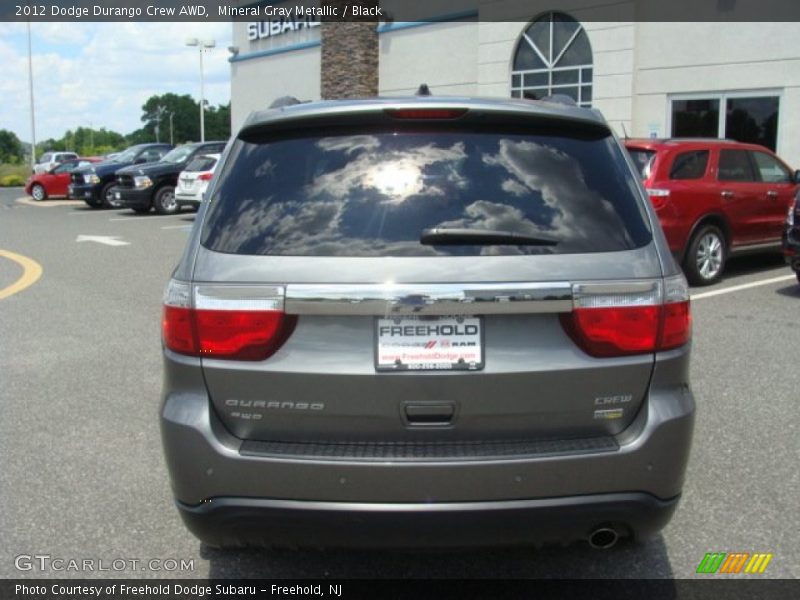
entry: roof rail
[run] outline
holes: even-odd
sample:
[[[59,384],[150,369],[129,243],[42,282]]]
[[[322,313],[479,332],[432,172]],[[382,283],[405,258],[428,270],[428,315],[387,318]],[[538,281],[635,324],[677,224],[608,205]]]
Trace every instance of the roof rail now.
[[[685,137],[660,138],[664,141],[669,142],[727,142],[742,143],[735,140],[728,138],[700,137]]]
[[[270,109],[274,109],[292,105],[301,104],[301,101],[295,97],[291,96],[283,96],[274,100],[269,106]]]

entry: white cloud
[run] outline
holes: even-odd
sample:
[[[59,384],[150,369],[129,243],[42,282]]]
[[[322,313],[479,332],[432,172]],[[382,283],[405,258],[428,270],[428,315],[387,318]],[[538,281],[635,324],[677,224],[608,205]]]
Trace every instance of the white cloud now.
[[[212,106],[230,101],[230,71],[226,47],[230,45],[231,23],[88,23],[36,23],[32,24],[34,81],[37,139],[60,138],[66,130],[82,126],[105,127],[125,134],[141,127],[141,106],[151,95],[171,92],[199,97],[199,57],[197,48],[184,46],[186,37],[214,38],[218,46],[204,54],[205,97]],[[22,140],[30,140],[26,28],[22,24],[0,23],[0,63],[3,67],[3,76],[0,80],[0,127],[14,131]]]

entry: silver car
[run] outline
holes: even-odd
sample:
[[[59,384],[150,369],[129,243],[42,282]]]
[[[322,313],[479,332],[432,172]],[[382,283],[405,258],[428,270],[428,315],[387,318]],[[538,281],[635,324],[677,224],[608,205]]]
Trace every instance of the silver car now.
[[[223,155],[183,257],[165,291],[163,329],[165,372],[160,426],[176,504],[186,526],[201,540],[214,546],[387,547],[455,547],[534,544],[586,539],[596,547],[610,547],[621,537],[650,535],[664,527],[678,504],[691,443],[695,405],[688,381],[691,322],[687,284],[668,248],[630,160],[600,113],[558,102],[421,97],[298,104],[252,114]]]

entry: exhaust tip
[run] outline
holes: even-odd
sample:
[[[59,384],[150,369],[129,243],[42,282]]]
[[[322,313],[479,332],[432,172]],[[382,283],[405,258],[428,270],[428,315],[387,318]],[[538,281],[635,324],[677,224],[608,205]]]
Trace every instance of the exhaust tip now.
[[[614,546],[619,539],[619,535],[616,530],[608,527],[601,527],[592,532],[589,537],[589,543],[593,549],[608,549]]]

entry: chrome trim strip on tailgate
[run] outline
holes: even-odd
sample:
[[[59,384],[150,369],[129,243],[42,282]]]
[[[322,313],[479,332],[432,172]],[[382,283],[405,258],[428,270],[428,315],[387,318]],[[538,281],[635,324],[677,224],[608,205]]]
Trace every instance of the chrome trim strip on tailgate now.
[[[568,282],[545,282],[547,283],[440,284],[291,284],[286,287],[285,312],[292,314],[337,315],[396,315],[410,314],[433,315],[538,313],[568,312],[572,310],[572,285]]]

